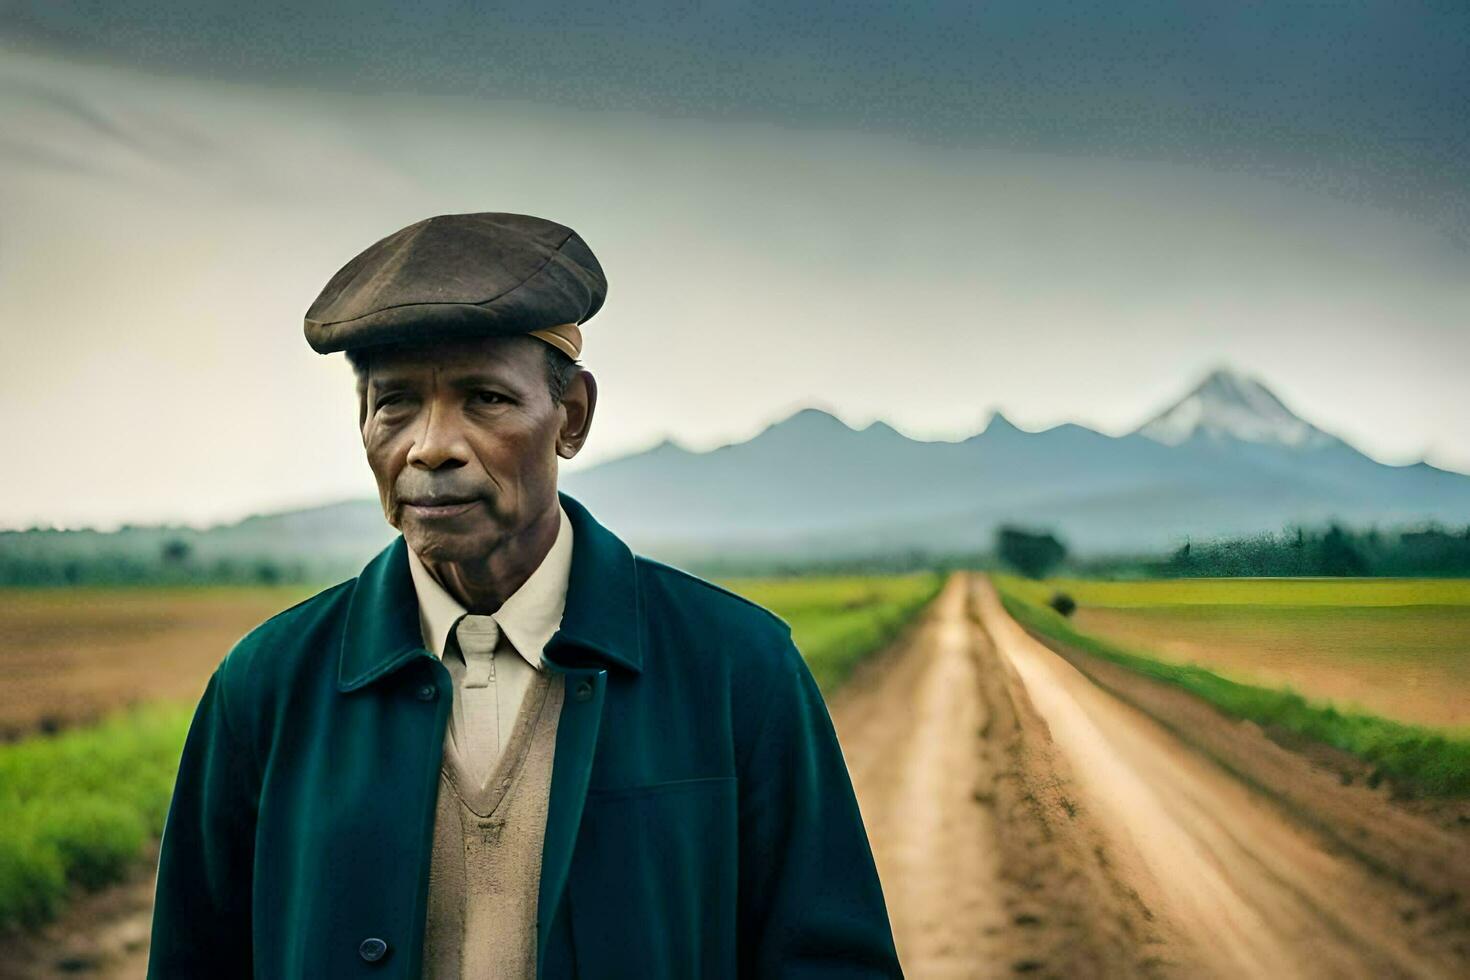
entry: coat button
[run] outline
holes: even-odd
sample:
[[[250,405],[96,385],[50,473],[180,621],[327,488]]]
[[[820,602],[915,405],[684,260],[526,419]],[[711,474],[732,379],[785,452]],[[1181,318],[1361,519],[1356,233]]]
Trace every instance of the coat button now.
[[[575,687],[573,696],[576,701],[583,702],[587,701],[592,697],[593,691],[593,685],[588,681],[582,680]]]
[[[419,701],[433,701],[437,695],[437,689],[434,685],[426,684],[417,689],[416,695]]]
[[[368,962],[375,962],[381,959],[386,953],[389,945],[381,938],[371,937],[362,941],[359,947],[359,953],[362,959]]]

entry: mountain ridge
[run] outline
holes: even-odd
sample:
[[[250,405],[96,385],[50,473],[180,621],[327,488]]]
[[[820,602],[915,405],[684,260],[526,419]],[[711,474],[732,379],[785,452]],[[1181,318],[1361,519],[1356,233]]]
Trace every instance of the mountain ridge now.
[[[1470,519],[1470,477],[1426,463],[1383,464],[1300,417],[1258,379],[1219,366],[1137,427],[1115,436],[1069,421],[1033,432],[1019,428],[997,407],[980,431],[953,441],[914,439],[880,419],[855,428],[827,408],[803,405],[748,439],[697,452],[665,437],[652,446],[561,477],[561,486],[638,550],[656,557],[679,561],[709,555],[827,558],[908,550],[987,550],[1000,523],[1052,527],[1077,554],[1164,549],[1181,540],[1274,530],[1288,523],[1464,522]],[[200,533],[236,548],[326,554],[364,561],[394,534],[373,498],[250,516]]]
[[[957,441],[915,440],[885,423],[856,429],[825,409],[807,405],[772,423],[751,439],[721,447],[718,461],[694,452],[668,471],[635,453],[565,477],[564,487],[648,547],[683,550],[779,547],[796,551],[852,548],[843,537],[887,541],[894,547],[987,547],[995,525],[1009,519],[1054,525],[1083,551],[1162,548],[1179,539],[1274,529],[1291,522],[1459,521],[1470,518],[1470,477],[1427,464],[1383,464],[1297,415],[1263,381],[1221,364],[1208,372],[1179,397],[1129,431],[1114,436],[1071,421],[1035,431],[1021,429],[996,407],[981,430]]]

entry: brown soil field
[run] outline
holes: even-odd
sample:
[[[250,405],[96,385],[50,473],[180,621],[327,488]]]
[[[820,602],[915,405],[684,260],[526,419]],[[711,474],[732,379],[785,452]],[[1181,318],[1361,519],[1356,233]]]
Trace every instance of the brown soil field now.
[[[143,700],[198,701],[210,673],[238,639],[257,624],[317,591],[311,587],[264,588],[0,590],[0,739],[91,722],[107,712]]]
[[[1254,606],[1224,605],[1115,608],[1084,606],[1073,616],[1076,629],[1172,662],[1198,664],[1233,679],[1268,687],[1288,686],[1307,697],[1331,701],[1340,708],[1357,708],[1398,721],[1470,732],[1470,608],[1462,605],[1338,606]]]

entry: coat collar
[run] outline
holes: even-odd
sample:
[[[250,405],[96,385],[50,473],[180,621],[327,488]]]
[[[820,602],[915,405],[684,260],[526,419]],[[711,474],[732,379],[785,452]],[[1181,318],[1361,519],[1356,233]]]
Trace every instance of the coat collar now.
[[[638,674],[642,669],[641,613],[636,565],[632,551],[621,539],[594,519],[581,503],[560,490],[557,494],[573,528],[573,549],[564,614],[560,625],[546,646],[546,660],[559,667],[594,665],[617,667]],[[338,691],[350,692],[375,682],[418,656],[434,656],[423,647],[417,595],[413,584],[404,537],[400,534],[366,566],[353,584],[339,656]]]

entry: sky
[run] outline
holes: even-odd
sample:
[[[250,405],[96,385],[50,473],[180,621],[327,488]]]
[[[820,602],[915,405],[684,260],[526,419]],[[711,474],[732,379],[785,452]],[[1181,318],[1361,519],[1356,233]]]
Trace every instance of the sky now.
[[[744,439],[803,406],[823,407],[856,427],[881,418],[916,439],[963,439],[998,411],[1030,431],[1073,420],[1113,435],[1131,431],[1221,364],[1257,377],[1302,416],[1388,464],[1420,461],[1470,473],[1470,120],[1449,108],[1470,94],[1464,11],[1427,6],[1411,18],[1374,4],[1304,4],[1302,17],[1214,24],[1205,6],[1125,4],[1127,23],[1085,3],[983,24],[940,4],[905,22],[884,5],[860,4],[854,17],[788,24],[745,3],[706,6],[725,34],[690,19],[671,25],[642,3],[589,39],[569,7],[538,7],[560,33],[511,4],[504,33],[485,21],[419,24],[452,40],[398,51],[372,22],[328,46],[263,14],[118,2],[74,19],[46,5],[0,8],[0,405],[15,447],[0,489],[0,527],[216,521],[373,493],[357,430],[350,370],[340,355],[315,355],[302,337],[301,316],[333,272],[370,242],[429,214],[493,209],[538,214],[573,226],[595,250],[610,280],[606,305],[585,327],[583,361],[600,383],[592,439],[568,472],[670,439],[697,450]],[[485,65],[454,48],[486,39]]]

